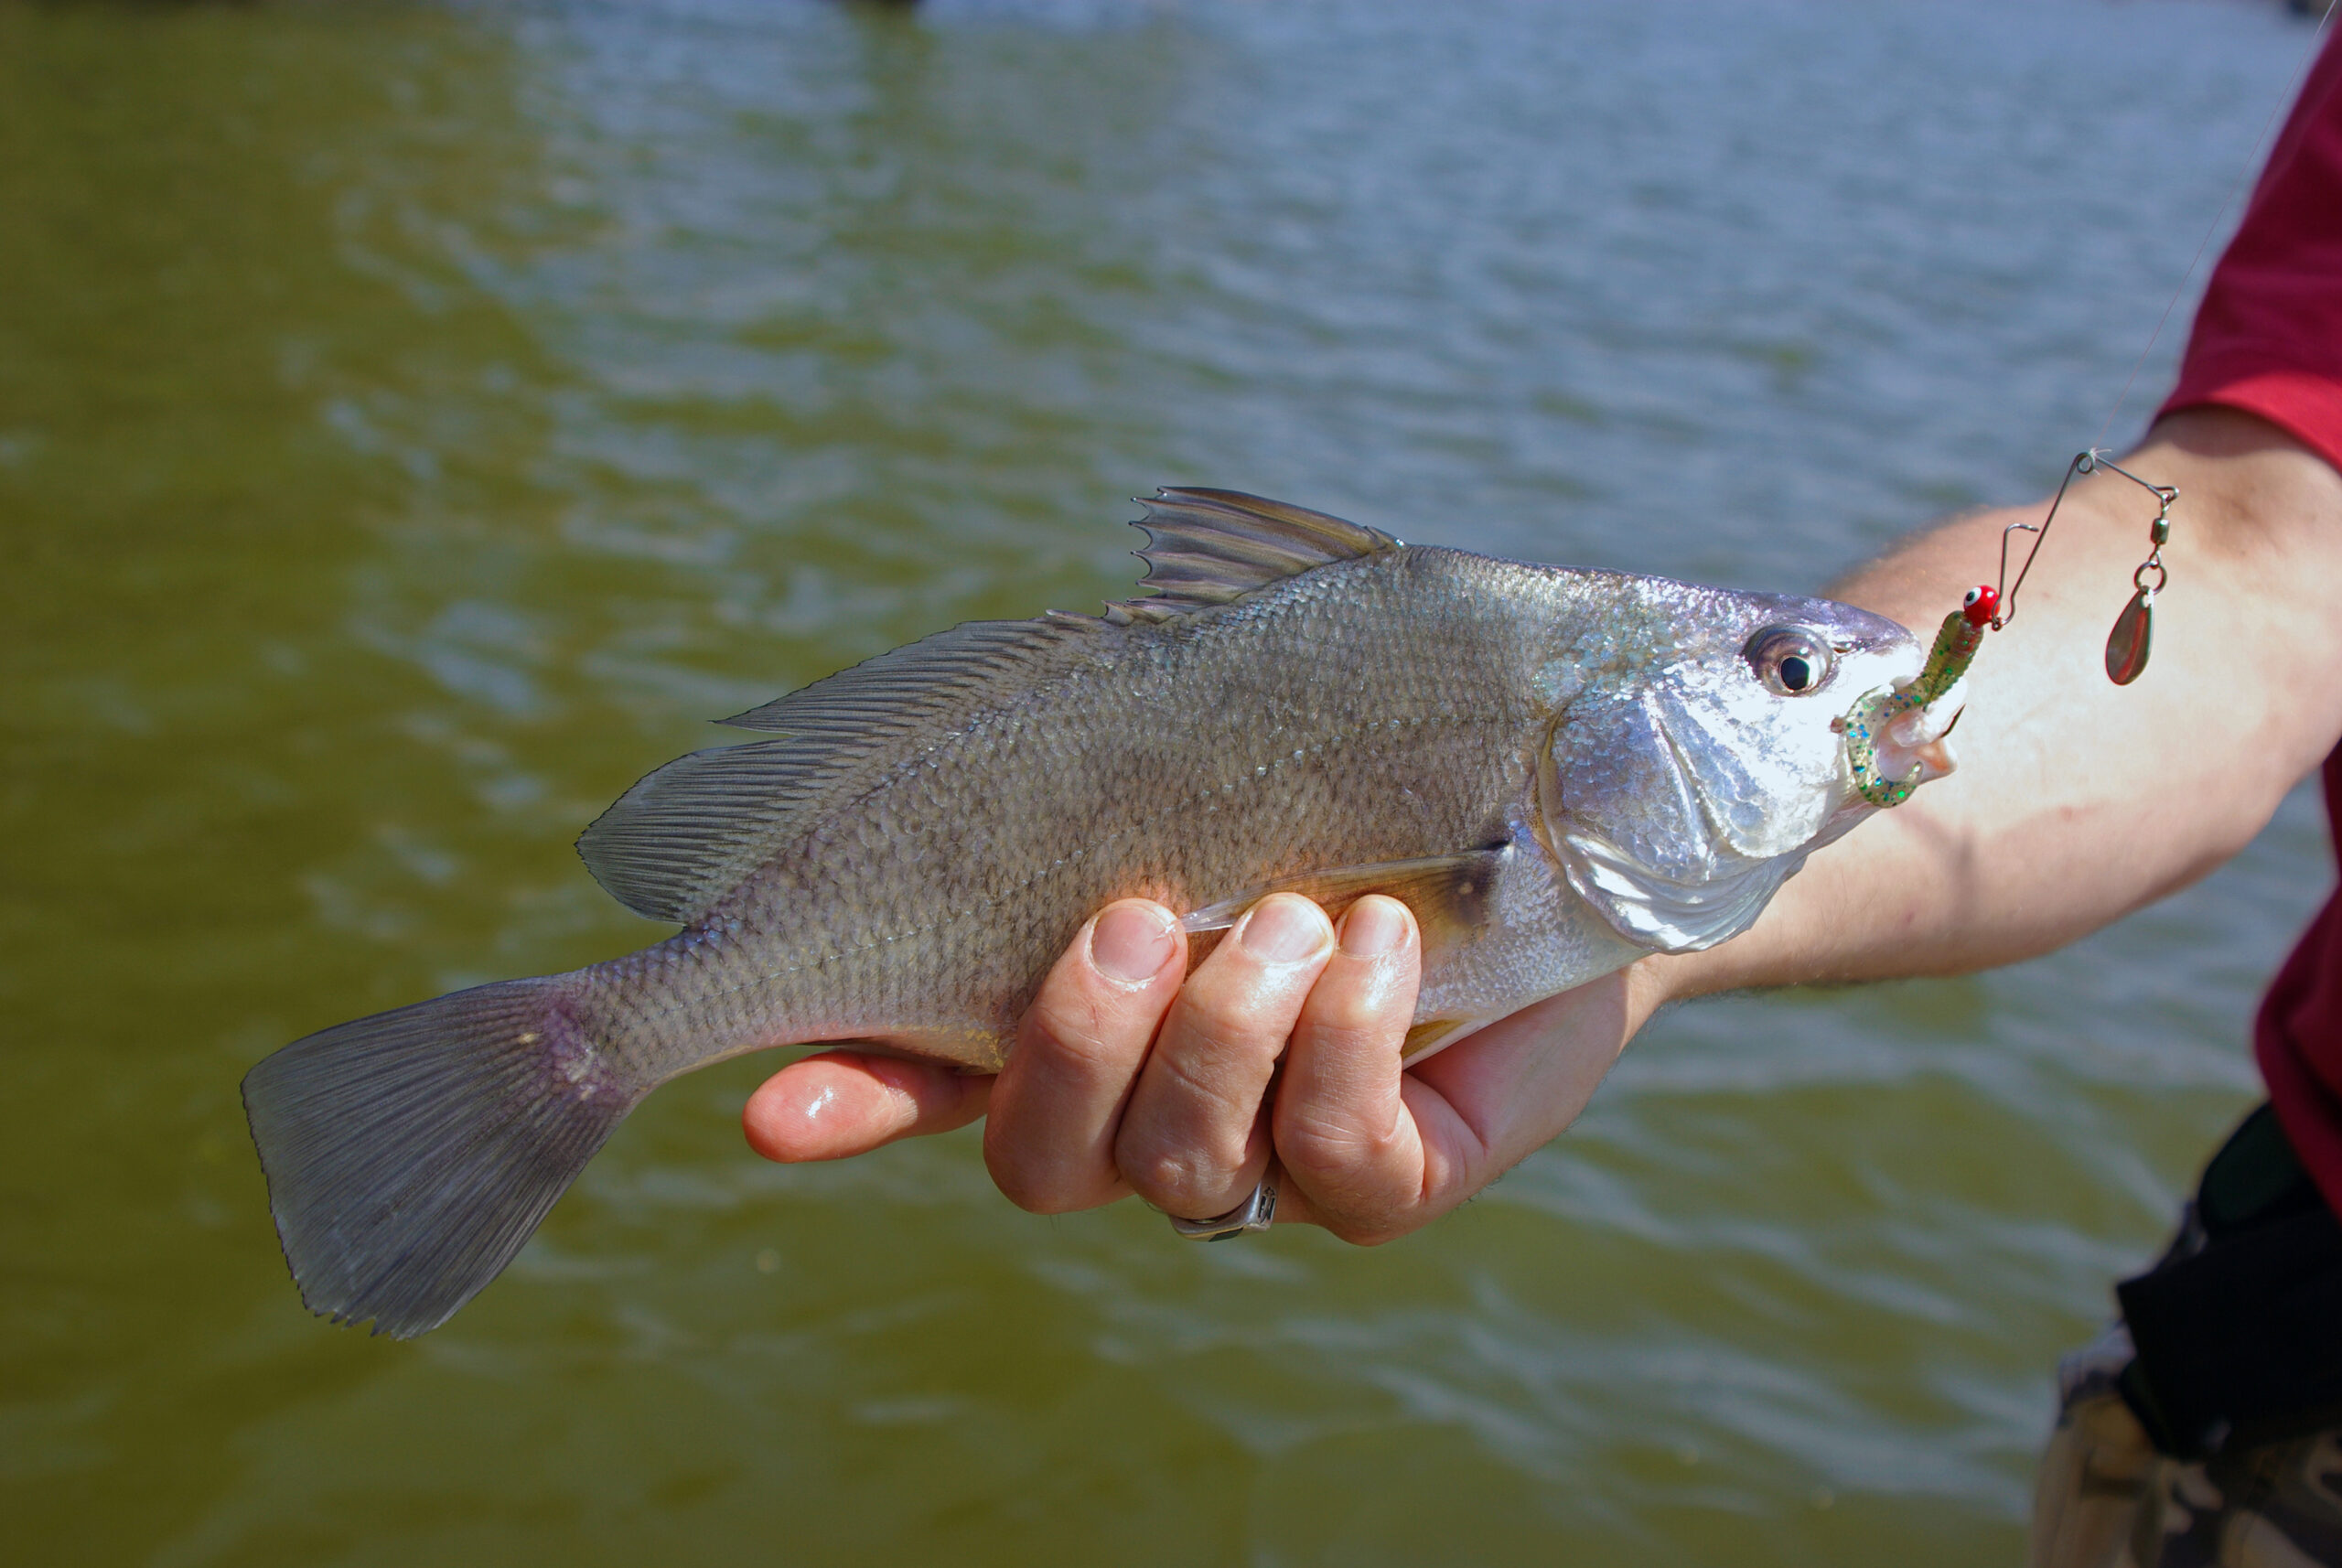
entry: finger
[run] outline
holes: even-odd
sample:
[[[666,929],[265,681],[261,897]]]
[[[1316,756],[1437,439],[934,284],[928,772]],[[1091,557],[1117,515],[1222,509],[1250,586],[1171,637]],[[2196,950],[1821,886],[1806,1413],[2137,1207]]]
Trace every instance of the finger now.
[[[1256,905],[1179,990],[1123,1113],[1112,1154],[1123,1176],[1144,1198],[1176,1217],[1208,1218],[1229,1211],[1249,1193],[1265,1172],[1271,1144],[1262,1106],[1266,1090],[1312,983],[1323,971],[1334,949],[1332,927],[1321,908],[1305,897],[1279,893]]]
[[[1349,1240],[1383,1240],[1422,1201],[1425,1157],[1416,1124],[1402,1095],[1402,1052],[1414,1008],[1421,967],[1420,934],[1410,910],[1394,899],[1374,895],[1354,904],[1339,926],[1337,950],[1302,1007],[1273,1108],[1274,1143],[1286,1176],[1286,1194],[1305,1194],[1308,1216]]]
[[[1471,1197],[1574,1122],[1630,1039],[1667,994],[1664,980],[1648,960],[1514,1013],[1400,1076],[1399,1093],[1422,1149],[1421,1189],[1412,1197],[1397,1188],[1386,1195],[1390,1206],[1377,1212],[1352,1192],[1339,1212],[1323,1212],[1305,1187],[1279,1197],[1278,1219],[1320,1223],[1354,1240],[1383,1240],[1425,1225]]]
[[[1110,1202],[1127,1192],[1113,1162],[1113,1133],[1158,1027],[1180,989],[1186,963],[1186,937],[1169,909],[1147,900],[1126,900],[1108,907],[1080,932],[1055,966],[1020,1026],[1018,1040],[993,1096],[984,1141],[986,1163],[995,1182],[1014,1202],[1035,1212],[1064,1212]]]
[[[1474,1195],[1573,1122],[1656,1004],[1649,977],[1639,965],[1605,976],[1501,1019],[1406,1074],[1402,1087],[1424,1149],[1423,1199],[1406,1229],[1426,1222]]]
[[[744,1132],[751,1147],[768,1159],[786,1163],[837,1159],[865,1153],[900,1138],[952,1130],[983,1115],[994,1079],[919,1062],[832,1051],[808,1058],[776,1073],[752,1094],[743,1112]]]

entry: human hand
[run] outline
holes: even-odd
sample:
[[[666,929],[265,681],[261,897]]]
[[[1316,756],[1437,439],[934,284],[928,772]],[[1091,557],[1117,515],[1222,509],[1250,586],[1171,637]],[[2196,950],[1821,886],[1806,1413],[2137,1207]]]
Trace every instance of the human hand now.
[[[756,1091],[743,1118],[749,1143],[768,1158],[790,1161],[847,1157],[903,1137],[950,1130],[990,1112],[984,1150],[994,1178],[1015,1202],[1036,1212],[1064,1212],[1108,1203],[1132,1192],[1175,1216],[1217,1216],[1241,1204],[1276,1158],[1284,1172],[1276,1218],[1316,1223],[1354,1242],[1375,1243],[1413,1230],[1468,1198],[1573,1121],[1660,996],[1662,983],[1649,963],[1601,979],[1499,1021],[1412,1070],[1400,1062],[1421,965],[1420,933],[1405,906],[1383,897],[1360,899],[1336,926],[1308,899],[1282,894],[1262,901],[1187,975],[1187,939],[1167,908],[1141,899],[1112,904],[1080,931],[1043,985],[997,1079],[915,1063],[837,1051],[791,1065]]]

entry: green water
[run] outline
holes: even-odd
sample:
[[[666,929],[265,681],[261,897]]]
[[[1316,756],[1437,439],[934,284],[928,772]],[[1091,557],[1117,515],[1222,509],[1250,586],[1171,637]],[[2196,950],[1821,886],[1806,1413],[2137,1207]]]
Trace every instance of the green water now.
[[[2210,1143],[2254,1092],[2241,1033],[2259,984],[2329,881],[2323,828],[2304,798],[2218,877],[2063,956],[1985,979],[1687,1008],[1649,1031],[1574,1133],[1433,1232],[1371,1253],[1303,1230],[1198,1250],[1133,1207],[1045,1220],[994,1194],[968,1133],[822,1169],[762,1165],[736,1131],[754,1061],[686,1079],[637,1113],[506,1277],[440,1333],[394,1345],[311,1320],[284,1276],[235,1094],[245,1068],[298,1033],[459,984],[605,959],[659,935],[592,886],[568,841],[640,771],[717,736],[702,723],[956,619],[1090,607],[1131,581],[1122,496],[1165,480],[1237,485],[1351,515],[1426,542],[1798,589],[1945,508],[2036,493],[2096,430],[2306,38],[2269,7],[1672,3],[1431,7],[1106,3],[857,10],[802,4],[29,5],[0,8],[0,1505],[14,1561],[167,1564],[661,1562],[1962,1563],[2014,1559],[2057,1352],[2088,1336]]]

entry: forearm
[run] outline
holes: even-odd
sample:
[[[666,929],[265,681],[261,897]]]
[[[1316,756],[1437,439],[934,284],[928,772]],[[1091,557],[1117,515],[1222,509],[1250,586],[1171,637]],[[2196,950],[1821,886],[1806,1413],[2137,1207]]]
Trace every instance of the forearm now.
[[[2293,783],[2318,763],[2342,733],[2342,477],[2264,422],[2222,410],[2200,410],[2164,420],[2123,466],[2153,481],[2177,485],[2168,590],[2156,603],[2153,665],[2134,685],[2116,688],[2103,672],[2102,648],[2145,551],[2152,499],[2110,473],[2076,481],[2004,629],[1988,636],[1970,676],[1971,697],[1955,738],[1961,768],[1815,855],[1750,931],[1710,952],[1647,961],[1637,989],[1656,999],[1740,987],[1968,972],[2048,951],[2204,875],[2250,841]],[[1901,619],[1924,639],[1968,588],[1994,576],[2004,526],[2042,516],[2041,505],[1957,518],[1834,585],[1835,596]],[[2016,536],[2013,573],[2032,536]]]

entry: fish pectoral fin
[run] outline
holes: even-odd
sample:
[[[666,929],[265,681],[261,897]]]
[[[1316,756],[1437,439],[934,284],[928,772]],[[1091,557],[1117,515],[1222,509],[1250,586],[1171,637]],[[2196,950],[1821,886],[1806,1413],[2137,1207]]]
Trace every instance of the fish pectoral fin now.
[[[1408,905],[1421,930],[1426,963],[1435,952],[1476,940],[1488,927],[1497,878],[1515,854],[1509,843],[1447,855],[1313,871],[1269,883],[1201,907],[1185,916],[1180,924],[1191,934],[1213,933],[1231,928],[1250,908],[1273,893],[1293,892],[1314,899],[1336,920],[1359,897],[1380,893]]]
[[[1402,1051],[1402,1060],[1411,1068],[1473,1034],[1494,1020],[1488,1018],[1464,1018],[1439,1016],[1418,1021],[1408,1029]]]

